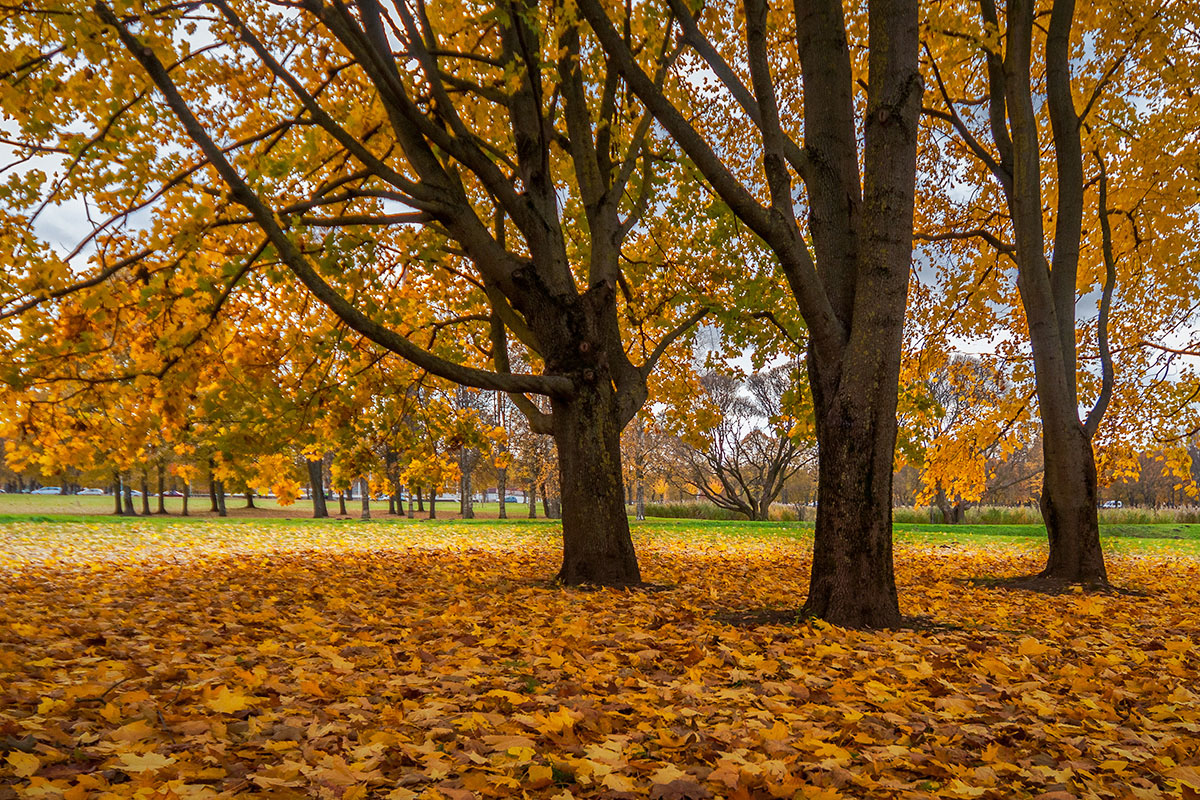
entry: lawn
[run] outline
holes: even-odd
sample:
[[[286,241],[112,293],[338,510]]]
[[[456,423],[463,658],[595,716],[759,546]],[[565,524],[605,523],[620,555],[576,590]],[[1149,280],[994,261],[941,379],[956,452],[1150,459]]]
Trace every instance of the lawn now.
[[[558,556],[554,523],[89,520],[0,524],[0,797],[137,797],[531,798],[935,798],[1182,797],[1200,790],[1199,559],[1129,538],[1109,558],[1114,582],[1136,593],[1047,596],[985,588],[962,578],[1024,574],[1038,568],[1043,545],[1024,530],[996,535],[905,526],[895,554],[903,609],[915,621],[912,629],[866,633],[786,620],[805,589],[812,540],[803,526],[651,521],[634,527],[648,590],[567,590],[547,583]]]

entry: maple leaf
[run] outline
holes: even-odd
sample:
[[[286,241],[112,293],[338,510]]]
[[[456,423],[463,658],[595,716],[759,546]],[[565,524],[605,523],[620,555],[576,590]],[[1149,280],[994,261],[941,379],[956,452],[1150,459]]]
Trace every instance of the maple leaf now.
[[[239,692],[230,690],[227,686],[221,685],[216,690],[206,689],[204,703],[208,708],[221,713],[232,714],[250,707],[254,703],[254,699]]]
[[[158,770],[175,763],[177,759],[156,753],[134,753],[127,752],[118,754],[122,770],[131,773],[139,773]]]

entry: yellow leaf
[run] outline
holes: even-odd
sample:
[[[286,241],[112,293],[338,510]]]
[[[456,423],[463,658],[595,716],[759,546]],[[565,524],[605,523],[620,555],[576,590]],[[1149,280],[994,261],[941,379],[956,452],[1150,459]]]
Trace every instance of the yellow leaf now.
[[[175,763],[176,759],[172,757],[168,757],[155,753],[138,754],[134,753],[121,753],[119,757],[122,770],[128,773],[138,773],[157,770]]]
[[[1051,648],[1039,642],[1035,639],[1031,637],[1024,637],[1020,640],[1018,651],[1022,656],[1037,656],[1048,652]]]
[[[605,775],[602,781],[602,785],[609,790],[616,792],[631,792],[635,790],[635,785],[631,779],[623,775],[614,772]]]
[[[215,692],[211,692],[204,702],[204,706],[221,713],[234,713],[245,709],[252,705],[252,699],[241,693],[229,690],[226,686],[222,685]]]
[[[41,763],[39,758],[33,755],[18,751],[8,753],[7,760],[12,766],[15,773],[18,777],[30,777],[40,769]]]

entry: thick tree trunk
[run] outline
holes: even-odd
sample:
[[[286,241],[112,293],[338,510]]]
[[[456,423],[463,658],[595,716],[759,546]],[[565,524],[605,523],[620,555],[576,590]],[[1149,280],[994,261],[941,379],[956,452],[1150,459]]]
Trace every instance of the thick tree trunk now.
[[[124,506],[124,514],[128,516],[136,516],[133,504],[132,495],[132,487],[129,481],[125,480],[123,475],[122,480],[122,490]]]
[[[437,488],[433,487],[430,491],[429,498],[429,504],[428,519],[436,519]]]
[[[935,498],[935,503],[940,513],[943,524],[955,524],[957,520],[954,510],[943,488],[939,486]]]
[[[531,483],[528,490],[528,517],[531,519],[535,519],[537,515],[536,498],[536,484]]]
[[[190,482],[185,481],[183,491],[181,516],[187,517],[189,514],[189,508],[188,508],[190,496]]]
[[[499,519],[507,519],[506,502],[506,468],[498,468],[498,487]]]
[[[245,508],[251,509],[256,508],[254,501],[254,494],[253,489],[247,488],[244,495],[246,503]]]
[[[157,513],[161,515],[168,514],[165,505],[165,465],[161,459],[157,462],[157,487],[158,491],[157,508]]]
[[[223,479],[216,482],[216,492],[217,512],[219,517],[226,517],[227,513],[225,487]]]
[[[339,516],[348,516],[346,505],[346,494],[345,490],[338,490]]]
[[[873,628],[896,626],[901,620],[893,567],[891,509],[893,451],[896,433],[895,410],[895,379],[878,403],[861,403],[863,392],[848,391],[859,403],[840,395],[817,405],[817,431],[820,474],[812,572],[804,612],[847,627]]]
[[[557,448],[562,502],[563,562],[557,579],[568,585],[588,583],[615,586],[637,585],[642,581],[624,504],[620,446],[620,423],[602,382],[598,380],[599,390],[584,385],[571,400],[553,400],[553,430]]]
[[[360,479],[361,503],[361,519],[366,520],[371,520],[370,501],[370,486],[366,477]]]
[[[416,494],[417,512],[424,513],[425,509],[424,504],[422,489],[418,488],[416,490]],[[410,517],[411,515],[411,506],[410,508]]]
[[[546,484],[542,482],[540,489],[542,508],[544,518],[549,519],[553,518],[550,508],[548,493],[546,489]]]
[[[313,518],[328,518],[328,511],[323,482],[322,460],[318,459],[310,459],[306,461],[310,483],[310,488],[313,504]]]

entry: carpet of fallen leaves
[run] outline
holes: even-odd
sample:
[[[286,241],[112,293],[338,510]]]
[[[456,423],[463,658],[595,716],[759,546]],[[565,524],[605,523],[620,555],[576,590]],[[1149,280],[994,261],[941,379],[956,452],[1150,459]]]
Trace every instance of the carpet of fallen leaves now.
[[[568,590],[547,585],[558,556],[551,529],[473,525],[12,525],[0,527],[0,797],[86,797],[563,798],[1081,798],[1200,797],[1200,560],[1123,554],[1110,560],[1114,582],[1145,594],[1048,596],[968,585],[963,576],[1021,574],[1039,566],[1036,550],[901,545],[896,555],[904,612],[926,618],[925,627],[883,632],[849,631],[818,624],[739,626],[727,622],[731,613],[796,605],[806,592],[807,542],[690,537],[686,528],[642,528],[637,541],[650,591]]]

